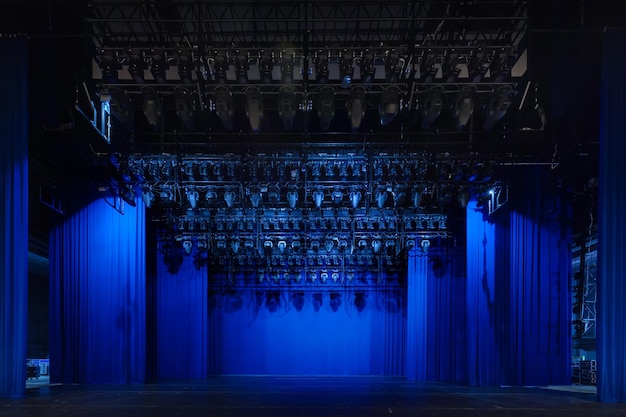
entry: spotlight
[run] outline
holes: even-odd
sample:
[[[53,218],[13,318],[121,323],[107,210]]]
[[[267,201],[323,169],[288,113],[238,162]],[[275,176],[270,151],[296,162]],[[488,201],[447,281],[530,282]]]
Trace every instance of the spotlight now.
[[[369,84],[373,82],[375,78],[375,74],[376,70],[374,66],[374,53],[366,53],[361,57],[360,68],[361,83]]]
[[[272,71],[274,66],[272,57],[268,54],[262,53],[259,59],[259,70],[262,82],[266,84],[272,83]]]
[[[143,105],[143,112],[146,117],[148,123],[153,130],[160,130],[161,126],[162,118],[162,106],[156,90],[154,88],[146,86],[142,88],[142,94],[144,102]]]
[[[133,79],[137,84],[144,84],[144,70],[148,68],[145,63],[142,55],[137,53],[131,53],[128,60],[128,71]]]
[[[478,83],[481,81],[488,70],[490,65],[489,59],[489,55],[481,49],[477,50],[473,51],[468,63],[467,66],[469,74],[469,79],[471,83]]]
[[[146,208],[151,208],[155,198],[155,196],[151,189],[146,189],[142,190],[142,199]]]
[[[247,74],[249,67],[249,62],[246,56],[242,54],[238,54],[235,59],[235,72],[238,83],[243,84],[247,84],[248,80],[248,76]]]
[[[361,193],[358,189],[354,188],[352,189],[351,189],[349,197],[351,202],[352,208],[356,209],[359,205],[361,198]]]
[[[222,123],[225,129],[229,131],[233,129],[233,123],[234,107],[232,94],[230,92],[226,87],[217,87],[215,91],[215,108],[216,114]]]
[[[510,95],[512,90],[511,86],[501,86],[487,101],[485,105],[485,119],[483,128],[486,130],[491,130],[499,120],[503,118],[511,104]]]
[[[235,190],[231,188],[227,188],[224,193],[224,200],[226,203],[228,208],[232,208],[234,206],[236,195]]]
[[[278,113],[282,120],[284,129],[287,130],[292,130],[297,108],[297,103],[296,96],[294,90],[290,87],[286,86],[281,88],[279,92]]]
[[[461,130],[465,128],[470,119],[472,115],[474,110],[474,106],[473,91],[469,89],[463,89],[458,95],[455,102],[453,110],[454,119],[457,130]]]
[[[413,206],[414,209],[418,209],[421,203],[423,191],[421,187],[416,187],[412,188],[411,195],[411,199]]]
[[[214,78],[217,84],[226,84],[227,78],[226,74],[228,69],[228,64],[225,55],[219,55],[215,57],[213,62],[214,66]]]
[[[422,121],[421,126],[422,130],[429,130],[432,124],[439,116],[441,112],[443,105],[443,97],[441,91],[438,89],[431,89],[424,98],[424,103],[422,107]]]
[[[171,202],[175,201],[175,195],[172,189],[170,188],[162,188],[160,191],[159,196],[161,200],[167,203],[167,202]]]
[[[422,252],[425,253],[427,253],[430,246],[430,241],[427,239],[423,239],[420,244]]]
[[[183,123],[185,129],[190,130],[194,130],[194,121],[193,123],[194,112],[192,95],[188,89],[181,87],[176,87],[174,90],[176,114]]]
[[[121,67],[116,57],[112,55],[105,55],[100,58],[99,64],[103,79],[107,83],[113,83],[117,82],[119,78],[118,71]]]
[[[469,190],[466,188],[459,190],[457,197],[457,200],[461,208],[466,208],[468,203],[469,203],[470,195]]]
[[[180,55],[178,61],[178,72],[181,82],[185,84],[192,84],[193,81],[192,76],[192,70],[193,64],[190,56]]]
[[[320,85],[328,82],[329,76],[328,60],[328,56],[318,56],[315,60],[317,76],[317,81]]]
[[[312,198],[314,202],[316,208],[321,208],[321,205],[324,199],[324,193],[322,188],[318,187],[312,194]]]
[[[256,187],[252,187],[251,189],[250,187],[250,200],[253,207],[256,208],[258,207],[260,203],[262,198],[260,189]]]
[[[136,207],[135,194],[135,190],[129,185],[124,185],[120,191],[119,189],[119,194],[123,201],[124,201],[128,204],[133,207]]]
[[[385,126],[389,124],[395,118],[399,111],[399,93],[397,87],[389,87],[381,93],[379,111],[380,121],[381,125]]]
[[[353,57],[347,51],[343,51],[345,52],[340,56],[340,71],[341,83],[347,85],[351,84],[353,77],[354,70],[353,63]]]
[[[235,237],[231,239],[231,249],[233,253],[233,254],[237,254],[241,245],[241,243],[240,239]]]
[[[166,80],[166,70],[168,69],[168,65],[164,58],[161,54],[157,53],[153,53],[151,60],[151,68],[150,70],[157,84],[165,84]]]
[[[298,200],[298,192],[296,188],[295,187],[291,187],[287,192],[286,194],[288,203],[289,203],[290,208],[295,208]]]
[[[188,240],[183,240],[182,243],[183,248],[186,254],[190,254],[193,246],[192,241]]]
[[[186,191],[187,198],[191,207],[196,208],[199,196],[199,195],[198,191],[192,188],[188,188]]]
[[[375,196],[378,208],[380,209],[384,208],[387,198],[387,192],[386,188],[382,187],[379,187],[376,191],[376,192]]]
[[[281,68],[282,80],[284,84],[291,84],[293,81],[293,73],[294,59],[293,52],[284,52],[281,63]]]
[[[336,189],[331,192],[331,198],[334,204],[340,204],[343,199],[343,194],[341,190],[340,189]]]
[[[318,116],[320,120],[320,127],[323,131],[327,131],[330,127],[330,125],[335,115],[335,107],[334,90],[331,86],[326,86],[321,89],[318,97],[317,110]]]
[[[263,103],[260,90],[255,87],[251,87],[246,90],[246,100],[245,109],[246,115],[249,119],[251,128],[254,133],[260,132],[261,125],[261,121],[263,117]]]
[[[391,53],[387,52],[385,58],[385,71],[386,79],[388,83],[397,83],[399,80],[400,74],[404,65],[404,60],[400,59],[399,55],[395,53]]]
[[[348,104],[348,115],[350,119],[351,123],[351,127],[353,131],[357,131],[361,125],[362,119],[365,114],[366,107],[365,98],[365,89],[361,87],[353,87],[350,92]]]

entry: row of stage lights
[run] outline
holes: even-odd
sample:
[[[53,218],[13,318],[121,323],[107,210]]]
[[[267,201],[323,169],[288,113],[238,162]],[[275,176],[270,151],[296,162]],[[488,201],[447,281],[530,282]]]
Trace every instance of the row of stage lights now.
[[[457,129],[463,130],[477,107],[483,107],[485,113],[484,130],[491,130],[507,112],[514,90],[508,82],[515,56],[506,51],[473,49],[465,53],[448,50],[444,52],[429,51],[420,56],[412,57],[388,50],[378,55],[367,50],[358,54],[345,50],[335,54],[319,51],[310,58],[297,57],[294,51],[247,53],[239,51],[217,53],[209,58],[185,54],[181,51],[170,53],[163,51],[101,51],[97,57],[103,81],[110,86],[104,90],[110,98],[113,111],[120,118],[128,120],[133,106],[125,92],[120,74],[127,74],[130,80],[139,85],[143,101],[142,109],[150,126],[159,131],[163,122],[162,85],[176,85],[175,89],[165,91],[175,97],[174,104],[177,114],[188,130],[194,129],[193,119],[200,109],[209,107],[220,120],[225,130],[234,130],[233,116],[238,105],[233,94],[246,98],[243,106],[252,132],[260,132],[265,110],[264,95],[269,94],[279,98],[271,104],[277,108],[285,130],[292,130],[297,111],[316,109],[322,131],[328,131],[335,116],[339,95],[345,103],[352,131],[358,131],[367,109],[373,106],[368,97],[374,92],[378,98],[379,123],[384,126],[390,124],[403,108],[420,107],[421,129],[428,130],[446,106],[450,106]],[[405,86],[414,75],[416,82],[429,87],[420,91],[419,103],[408,103]],[[208,106],[199,90],[195,85],[199,79],[194,74],[210,84]],[[486,78],[497,86],[486,98],[479,87]],[[311,90],[304,91],[299,84],[305,70],[312,84]],[[456,89],[453,100],[447,99],[445,86],[461,83],[462,87]],[[463,68],[466,73],[463,82],[458,80]],[[148,73],[156,85],[149,84]]]
[[[352,155],[339,158],[328,157],[324,160],[312,160],[308,161],[296,160],[283,161],[269,157],[252,158],[244,162],[237,158],[229,159],[185,158],[181,160],[171,155],[158,155],[156,156],[130,156],[127,169],[140,181],[154,181],[159,182],[182,181],[190,182],[235,181],[245,178],[252,182],[261,181],[271,182],[280,181],[294,182],[301,181],[364,181],[370,179],[381,181],[411,181],[419,178],[428,181],[480,182],[489,180],[493,168],[490,163],[463,161],[445,161],[438,163],[413,158],[408,159],[381,157],[372,159],[369,164],[365,158]]]
[[[407,208],[420,209],[425,195],[430,197],[429,203],[442,209],[456,197],[460,207],[465,208],[473,190],[466,186],[442,185],[416,185],[412,187],[401,185],[377,187],[373,193],[371,199],[367,198],[367,193],[362,187],[352,186],[348,188],[340,186],[327,187],[317,186],[308,191],[292,186],[282,189],[277,184],[268,187],[252,186],[242,191],[239,187],[231,186],[221,188],[213,187],[191,186],[180,189],[176,184],[166,184],[143,187],[140,192],[141,198],[147,208],[151,208],[156,201],[167,206],[179,205],[186,201],[189,209],[204,208],[224,208],[249,207],[253,208],[282,207],[293,209],[305,207],[319,209],[326,207],[347,207],[354,209],[373,207],[380,209],[391,208],[400,209]],[[303,198],[303,194],[311,200]]]

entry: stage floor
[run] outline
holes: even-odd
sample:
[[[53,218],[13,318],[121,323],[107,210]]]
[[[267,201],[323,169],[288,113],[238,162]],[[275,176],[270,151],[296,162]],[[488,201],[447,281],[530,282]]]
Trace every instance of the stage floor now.
[[[149,417],[238,416],[280,417],[399,416],[439,417],[490,416],[542,416],[577,417],[626,416],[626,404],[604,404],[596,402],[596,396],[592,387],[514,388],[505,387],[479,388],[437,383],[410,382],[402,378],[375,377],[265,377],[232,376],[228,377],[215,377],[201,381],[185,381],[140,385],[67,385],[47,386],[28,389],[25,397],[18,399],[0,399],[0,417],[26,416],[69,417],[80,416]]]

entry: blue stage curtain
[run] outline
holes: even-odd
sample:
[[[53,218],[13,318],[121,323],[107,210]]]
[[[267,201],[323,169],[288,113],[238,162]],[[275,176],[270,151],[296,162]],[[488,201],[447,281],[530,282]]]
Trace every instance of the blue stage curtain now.
[[[501,384],[523,386],[524,385],[571,384],[571,303],[570,282],[571,260],[569,245],[571,241],[570,212],[558,185],[558,180],[549,167],[519,168],[510,174],[515,185],[511,190],[508,206],[493,215],[496,226],[496,260],[495,301],[496,327],[502,333],[498,335],[502,374]]]
[[[68,213],[53,226],[50,236],[50,363],[51,383],[143,383],[145,378],[146,327],[145,244],[145,210],[142,203],[135,207],[125,206],[123,216],[101,197],[88,201],[67,201]]]
[[[495,252],[496,248],[495,231],[495,225],[486,219],[482,208],[478,208],[476,201],[470,201],[466,209],[466,230],[467,294],[466,302],[467,314],[467,383],[472,386],[490,386],[497,385],[500,381],[498,373],[499,367],[499,358],[496,342],[495,285]]]
[[[601,111],[599,194],[598,217],[597,346],[598,380],[598,400],[605,402],[626,402],[626,258],[625,254],[626,240],[626,199],[624,195],[626,180],[625,162],[626,158],[626,61],[626,30],[608,30],[604,33],[602,63]]]
[[[406,366],[405,377],[410,380],[428,380],[428,374],[428,295],[428,248],[414,247],[409,254],[407,284],[407,311]]]
[[[26,367],[28,262],[28,94],[27,68],[28,44],[24,37],[7,37],[0,34],[0,115],[0,142],[2,146],[0,154],[0,220],[2,224],[0,228],[0,398],[22,396],[25,391]]]
[[[159,254],[157,261],[156,293],[155,312],[157,318],[156,323],[156,357],[157,362],[156,377],[160,379],[202,379],[207,377],[209,348],[208,347],[208,274],[206,266],[195,267],[192,256],[185,256],[180,267],[175,275],[169,273],[163,260],[163,255]]]

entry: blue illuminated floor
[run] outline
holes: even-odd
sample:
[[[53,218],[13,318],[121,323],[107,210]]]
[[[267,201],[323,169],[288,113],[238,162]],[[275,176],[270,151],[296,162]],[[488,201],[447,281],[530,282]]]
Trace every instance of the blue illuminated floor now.
[[[438,383],[414,383],[401,378],[369,377],[217,377],[202,381],[152,384],[139,386],[54,386],[29,389],[24,399],[0,399],[0,417],[27,416],[71,417],[76,416],[154,417],[231,416],[295,417],[320,416],[327,417],[350,416],[436,416],[440,417],[453,416],[560,416],[564,417],[589,416],[626,416],[626,404],[602,404],[595,401],[595,394],[584,389],[579,392],[538,388],[474,388]]]

